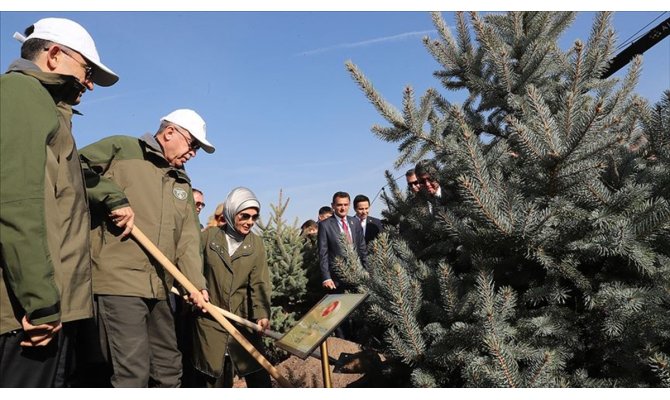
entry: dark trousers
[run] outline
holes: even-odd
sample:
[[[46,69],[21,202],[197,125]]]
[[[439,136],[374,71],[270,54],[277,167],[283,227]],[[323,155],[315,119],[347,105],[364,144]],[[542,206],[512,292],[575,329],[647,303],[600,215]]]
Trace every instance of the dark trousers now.
[[[75,340],[76,366],[70,386],[77,388],[111,388],[110,379],[112,373],[111,366],[106,362],[101,348],[97,321],[97,317],[85,320],[77,321],[77,335]],[[97,301],[95,307],[97,314]]]
[[[192,306],[186,303],[181,299],[176,296],[173,312],[175,323],[175,329],[178,348],[182,355],[182,387],[197,387],[197,376],[198,372],[190,362],[192,350],[192,336],[193,338],[192,328],[195,318]]]
[[[35,347],[20,347],[24,334],[22,330],[6,333],[0,336],[0,388],[59,388],[68,387],[70,376],[74,365],[73,338],[76,333],[74,323],[64,323],[62,329],[55,336],[47,346]]]
[[[111,379],[112,387],[177,387],[181,386],[182,367],[181,354],[178,350],[173,317],[168,300],[147,299],[129,296],[97,295],[101,340],[103,344],[103,352],[111,363],[113,371]]]

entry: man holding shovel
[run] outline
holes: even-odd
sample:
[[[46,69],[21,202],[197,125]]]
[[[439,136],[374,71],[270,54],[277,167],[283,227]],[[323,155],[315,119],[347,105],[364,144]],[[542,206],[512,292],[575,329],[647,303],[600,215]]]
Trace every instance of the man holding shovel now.
[[[195,111],[180,108],[162,118],[156,135],[146,134],[140,138],[117,136],[107,138],[83,148],[80,153],[85,174],[94,230],[92,234],[93,286],[98,314],[98,326],[103,354],[113,367],[111,382],[114,387],[177,387],[181,385],[182,368],[181,355],[177,347],[173,318],[167,297],[174,279],[136,242],[127,237],[136,221],[143,228],[146,235],[181,271],[200,290],[189,293],[191,301],[202,308],[208,299],[205,279],[202,273],[202,257],[199,250],[199,228],[189,179],[183,165],[201,149],[211,154],[216,149],[206,140],[206,123]]]

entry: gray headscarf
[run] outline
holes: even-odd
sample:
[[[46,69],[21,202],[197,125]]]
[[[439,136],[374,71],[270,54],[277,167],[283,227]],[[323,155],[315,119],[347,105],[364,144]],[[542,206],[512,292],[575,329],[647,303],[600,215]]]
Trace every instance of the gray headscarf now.
[[[260,204],[255,195],[250,189],[243,187],[237,187],[230,192],[225,200],[224,211],[224,217],[229,227],[234,227],[235,215],[241,211],[248,208],[256,208],[260,214]]]
[[[232,255],[245,238],[234,229],[235,223],[235,217],[239,212],[248,208],[256,208],[260,214],[260,204],[255,195],[250,189],[243,187],[237,187],[230,192],[225,200],[224,211],[224,217],[226,221],[226,230],[230,255]]]

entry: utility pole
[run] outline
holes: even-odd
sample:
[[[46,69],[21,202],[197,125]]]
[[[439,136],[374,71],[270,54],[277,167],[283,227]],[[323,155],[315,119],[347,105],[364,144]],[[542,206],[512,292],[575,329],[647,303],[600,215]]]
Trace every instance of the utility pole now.
[[[652,47],[665,38],[670,34],[670,16],[642,37],[634,42],[614,57],[611,62],[607,70],[602,74],[601,78],[606,79],[607,78],[622,68],[627,64],[637,55],[643,54],[647,50]]]

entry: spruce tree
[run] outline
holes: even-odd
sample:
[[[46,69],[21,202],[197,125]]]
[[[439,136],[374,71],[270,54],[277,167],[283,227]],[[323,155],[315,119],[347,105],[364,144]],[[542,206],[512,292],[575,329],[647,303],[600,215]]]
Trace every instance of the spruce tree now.
[[[277,204],[270,204],[271,210],[270,217],[267,223],[259,222],[258,226],[266,251],[272,286],[271,311],[272,309],[271,329],[283,333],[290,329],[304,313],[312,306],[308,290],[308,275],[317,263],[314,259],[314,255],[308,251],[304,238],[300,236],[300,230],[297,226],[297,220],[290,224],[284,219],[284,213],[291,199],[284,201],[281,190]],[[283,353],[272,346],[272,340],[265,341],[269,346],[274,358],[282,357]]]
[[[464,104],[454,104],[436,89],[429,89],[417,102],[411,86],[405,89],[401,112],[386,101],[352,62],[345,64],[356,82],[389,125],[371,128],[382,140],[399,143],[397,167],[430,157],[440,168],[439,181],[456,189],[458,195],[434,216],[419,212],[389,178],[392,194],[384,196],[390,216],[406,223],[381,236],[369,249],[368,270],[359,268],[352,257],[337,266],[348,283],[369,294],[366,320],[384,333],[382,349],[414,387],[627,387],[668,386],[670,341],[670,207],[668,203],[668,137],[670,94],[654,108],[633,92],[643,64],[640,56],[634,60],[623,79],[599,79],[613,55],[615,39],[610,13],[597,13],[587,42],[576,40],[569,50],[562,52],[556,41],[574,19],[574,12],[512,12],[503,14],[456,13],[456,38],[438,12],[431,14],[440,39],[424,39],[425,46],[442,68],[434,73],[444,89],[468,91]]]

